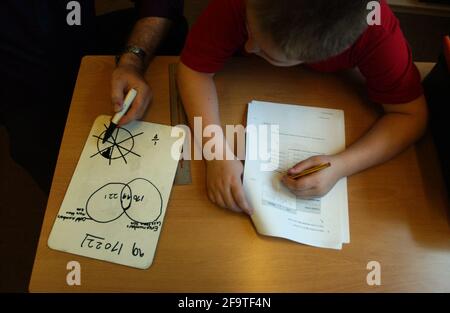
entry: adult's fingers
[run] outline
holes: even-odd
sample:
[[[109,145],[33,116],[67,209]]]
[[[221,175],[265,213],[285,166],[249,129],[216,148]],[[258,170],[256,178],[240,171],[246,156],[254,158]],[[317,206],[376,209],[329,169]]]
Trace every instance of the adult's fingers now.
[[[119,122],[119,125],[123,125],[127,124],[132,121],[139,119],[143,116],[147,108],[148,104],[150,100],[149,88],[147,87],[145,88],[140,88],[136,91],[138,92],[135,99],[131,105],[130,109],[128,111],[122,118]]]
[[[127,81],[124,79],[118,78],[114,78],[114,76],[111,82],[111,99],[114,111],[118,112],[122,109],[124,98],[124,96],[127,91]]]

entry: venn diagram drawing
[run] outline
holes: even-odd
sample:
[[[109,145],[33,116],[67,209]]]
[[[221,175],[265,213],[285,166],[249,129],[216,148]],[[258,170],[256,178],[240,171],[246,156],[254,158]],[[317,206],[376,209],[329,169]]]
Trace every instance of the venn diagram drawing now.
[[[162,213],[162,206],[163,202],[161,194],[157,187],[153,183],[146,179],[142,178],[137,178],[127,183],[114,182],[106,184],[94,192],[88,199],[85,206],[87,215],[93,220],[99,223],[109,223],[119,219],[122,215],[126,215],[131,221],[144,224],[150,223],[156,221]]]

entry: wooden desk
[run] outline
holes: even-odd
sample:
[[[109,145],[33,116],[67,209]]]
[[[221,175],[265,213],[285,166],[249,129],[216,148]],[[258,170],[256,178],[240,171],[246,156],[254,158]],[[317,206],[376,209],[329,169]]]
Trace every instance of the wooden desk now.
[[[47,246],[48,236],[92,124],[97,116],[111,111],[109,95],[110,77],[114,62],[112,57],[88,57],[83,60],[72,103],[46,212],[30,284],[30,292],[52,291],[83,292],[99,291],[242,292],[367,291],[450,291],[450,230],[446,208],[447,204],[433,146],[429,137],[388,163],[349,178],[349,203],[351,242],[340,251],[315,248],[280,239],[259,236],[247,217],[217,208],[208,201],[205,191],[204,167],[201,161],[192,162],[193,185],[175,186],[170,200],[154,262],[149,270],[139,270],[51,250]],[[247,103],[253,99],[314,105],[345,110],[347,142],[351,143],[370,127],[378,115],[374,107],[367,104],[363,84],[356,74],[322,74],[299,68],[275,68],[256,58],[235,58],[216,79],[224,123],[243,123]],[[161,57],[156,59],[150,67],[148,78],[155,94],[154,102],[144,120],[160,123],[169,123],[169,97],[168,64],[178,60],[173,57]],[[382,287],[369,287],[366,283],[367,263],[373,260],[380,262],[382,269]],[[66,264],[74,259],[81,264],[81,287],[66,286]],[[423,71],[429,70],[430,65],[420,65]]]

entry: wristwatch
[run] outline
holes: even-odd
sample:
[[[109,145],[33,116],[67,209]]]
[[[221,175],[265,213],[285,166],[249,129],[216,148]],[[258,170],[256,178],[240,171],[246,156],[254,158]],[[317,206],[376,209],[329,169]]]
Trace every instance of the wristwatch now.
[[[116,65],[118,64],[122,55],[126,53],[131,53],[139,57],[143,64],[145,64],[147,53],[141,48],[137,46],[132,45],[128,45],[119,55],[116,56]]]

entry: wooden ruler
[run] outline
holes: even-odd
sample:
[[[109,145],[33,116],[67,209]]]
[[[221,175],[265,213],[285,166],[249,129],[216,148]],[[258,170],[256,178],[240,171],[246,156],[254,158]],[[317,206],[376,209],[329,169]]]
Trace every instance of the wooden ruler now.
[[[178,92],[176,81],[176,72],[177,64],[169,64],[170,101],[171,126],[182,125],[188,125],[187,119],[183,104]],[[191,171],[190,160],[185,160],[181,159],[178,166],[174,182],[175,185],[188,185],[192,183]]]

